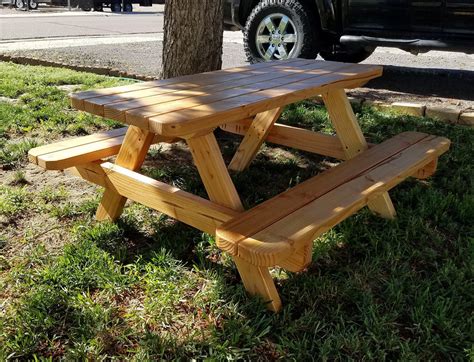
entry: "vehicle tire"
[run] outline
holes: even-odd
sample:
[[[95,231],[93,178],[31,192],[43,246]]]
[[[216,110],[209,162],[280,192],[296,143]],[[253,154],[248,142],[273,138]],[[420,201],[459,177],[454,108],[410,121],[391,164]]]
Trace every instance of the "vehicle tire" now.
[[[370,48],[365,48],[353,49],[349,50],[342,47],[333,51],[321,51],[320,54],[323,59],[330,61],[334,61],[350,63],[358,63],[363,61],[369,57],[374,51],[376,47]]]
[[[132,3],[125,3],[123,7],[123,12],[133,12],[133,7]]]
[[[111,3],[110,7],[112,12],[116,13],[120,13],[122,10],[121,4],[117,2],[113,2],[115,3]]]
[[[33,10],[37,10],[39,5],[37,1],[38,0],[29,0],[29,9]]]
[[[15,7],[18,9],[24,9],[26,6],[26,2],[23,0],[15,0]]]
[[[319,31],[316,24],[315,16],[312,16],[311,9],[307,9],[299,0],[262,0],[252,11],[247,20],[244,32],[244,46],[247,58],[249,62],[253,63],[271,60],[275,60],[299,57],[311,59],[316,59],[318,52],[318,37]]]
[[[94,3],[94,11],[98,12],[102,12],[103,10],[103,3],[101,2],[98,2]]]

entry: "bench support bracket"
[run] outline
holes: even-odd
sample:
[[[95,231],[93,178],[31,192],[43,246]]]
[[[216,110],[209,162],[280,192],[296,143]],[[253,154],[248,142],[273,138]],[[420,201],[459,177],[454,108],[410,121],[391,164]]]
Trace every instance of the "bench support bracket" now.
[[[297,250],[287,258],[278,263],[279,266],[291,272],[301,272],[311,264],[312,258],[312,254],[313,244],[312,240],[308,240],[302,247]]]
[[[244,137],[228,167],[231,170],[238,171],[242,171],[246,169],[254,158],[270,131],[276,121],[279,117],[283,109],[281,107],[257,114],[251,124]]]

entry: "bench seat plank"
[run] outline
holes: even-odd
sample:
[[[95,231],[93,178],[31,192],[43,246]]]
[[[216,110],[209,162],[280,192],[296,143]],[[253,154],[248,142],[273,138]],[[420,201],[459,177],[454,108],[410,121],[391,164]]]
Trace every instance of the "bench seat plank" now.
[[[352,179],[404,149],[428,136],[426,134],[413,132],[400,134],[364,152],[363,156],[359,155],[354,158],[324,172],[268,200],[245,212],[238,218],[222,226],[219,232],[220,238],[218,244],[220,248],[232,254],[236,254],[236,243],[275,223],[289,214],[342,184]],[[226,240],[232,240],[232,244],[226,245]]]
[[[95,142],[61,150],[41,155],[37,159],[37,165],[48,170],[62,170],[74,166],[90,162],[104,158],[116,155],[119,151],[125,136],[123,135]]]
[[[311,179],[222,225],[217,231],[217,246],[255,265],[266,266],[273,266],[291,255],[306,243],[343,220],[367,204],[368,200],[388,190],[430,163],[449,148],[450,141],[446,139],[417,133],[409,132],[395,137],[328,171]]]
[[[107,157],[117,154],[128,127],[98,133],[91,135],[73,138],[34,148],[29,151],[29,161],[42,167],[49,170],[58,170],[67,168],[78,164],[77,162],[85,163],[99,159],[103,157]]]

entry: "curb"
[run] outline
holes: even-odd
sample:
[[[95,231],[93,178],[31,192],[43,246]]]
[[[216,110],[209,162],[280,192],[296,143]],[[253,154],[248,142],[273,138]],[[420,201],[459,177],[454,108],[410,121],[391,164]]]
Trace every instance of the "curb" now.
[[[104,75],[125,78],[134,79],[144,81],[149,81],[158,79],[159,78],[140,74],[132,73],[127,72],[116,69],[105,68],[101,67],[94,67],[70,64],[48,61],[40,59],[27,57],[16,56],[12,56],[4,54],[0,54],[0,61],[9,62],[22,65],[44,66],[59,67],[73,70],[86,72],[93,73],[99,75]]]
[[[474,110],[462,110],[446,107],[430,106],[425,104],[402,102],[385,103],[381,101],[373,101],[350,96],[348,98],[352,106],[369,106],[376,109],[383,110],[389,110],[401,114],[414,116],[431,118],[450,123],[470,126],[474,128]],[[324,104],[323,100],[321,96],[315,96],[314,101],[319,104]]]
[[[401,102],[386,103],[379,101],[371,101],[364,98],[350,97],[349,100],[353,106],[369,106],[377,109],[393,111],[397,113],[408,115],[433,118],[453,124],[459,124],[474,127],[474,110],[457,110],[452,108],[444,107],[428,106],[424,104]],[[140,80],[145,81],[156,80],[160,78],[134,73],[130,73],[116,69],[84,66],[48,61],[35,58],[23,57],[0,54],[0,61],[11,62],[23,65],[38,65],[45,66],[60,67],[78,71],[82,71],[96,74]],[[314,101],[319,104],[323,104],[322,96],[315,96]]]
[[[389,65],[384,65],[384,69],[383,71],[384,75],[391,75],[395,76],[399,75],[420,76],[427,75],[440,77],[457,80],[461,80],[470,82],[474,82],[474,72],[470,70],[451,69],[435,68],[416,68],[399,66]]]

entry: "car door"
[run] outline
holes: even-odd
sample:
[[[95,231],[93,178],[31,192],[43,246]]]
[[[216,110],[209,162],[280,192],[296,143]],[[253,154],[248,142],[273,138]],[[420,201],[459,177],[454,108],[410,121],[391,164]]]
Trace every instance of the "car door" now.
[[[382,37],[386,35],[408,30],[410,25],[407,16],[408,5],[406,0],[342,0],[343,24],[344,32],[356,34],[358,33],[369,34],[375,36]]]
[[[409,4],[410,30],[414,33],[431,33],[433,36],[442,32],[442,17],[444,5],[443,2],[446,0],[408,0]]]
[[[455,37],[461,34],[464,34],[470,37],[474,37],[474,0],[446,0],[445,14],[443,24],[443,30],[446,35]]]

